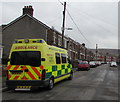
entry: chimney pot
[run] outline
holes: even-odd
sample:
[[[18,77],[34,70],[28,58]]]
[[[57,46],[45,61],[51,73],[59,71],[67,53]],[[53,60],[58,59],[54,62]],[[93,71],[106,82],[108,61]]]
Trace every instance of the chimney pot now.
[[[85,47],[85,43],[81,43],[83,44],[81,45]]]
[[[30,6],[29,4],[29,8],[32,8],[31,4]]]
[[[29,16],[33,16],[33,12],[34,10],[31,5],[27,6],[24,6],[23,11],[23,15],[26,14],[31,15]]]

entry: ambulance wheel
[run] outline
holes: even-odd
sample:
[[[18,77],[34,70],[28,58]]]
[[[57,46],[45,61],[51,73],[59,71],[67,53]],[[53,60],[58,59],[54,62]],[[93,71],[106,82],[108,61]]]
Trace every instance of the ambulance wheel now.
[[[50,78],[48,87],[46,87],[50,90],[53,89],[54,85],[54,79],[52,78]]]
[[[72,80],[73,78],[73,72],[72,74],[71,72],[70,77],[68,77],[68,80]]]

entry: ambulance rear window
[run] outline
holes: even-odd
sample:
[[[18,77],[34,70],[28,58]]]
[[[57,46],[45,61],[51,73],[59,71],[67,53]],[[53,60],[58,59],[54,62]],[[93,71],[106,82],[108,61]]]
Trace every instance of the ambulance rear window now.
[[[28,65],[36,67],[41,65],[41,55],[39,51],[15,51],[17,52],[12,52],[11,56],[11,60],[10,61],[11,65]]]

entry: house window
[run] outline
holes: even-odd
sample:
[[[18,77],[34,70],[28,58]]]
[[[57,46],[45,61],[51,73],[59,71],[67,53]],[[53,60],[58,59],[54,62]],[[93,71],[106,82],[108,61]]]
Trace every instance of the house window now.
[[[56,34],[57,33],[53,32],[53,43],[56,44]]]
[[[62,41],[61,40],[61,36],[58,36],[58,45],[61,46]]]
[[[68,40],[64,39],[64,47],[67,48],[67,41]]]

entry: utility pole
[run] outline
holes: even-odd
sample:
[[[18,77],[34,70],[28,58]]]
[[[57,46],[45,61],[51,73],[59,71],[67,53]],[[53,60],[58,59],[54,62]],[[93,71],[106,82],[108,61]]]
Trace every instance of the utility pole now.
[[[97,57],[98,49],[98,45],[96,43],[96,60],[97,62]]]
[[[62,46],[64,49],[64,36],[65,24],[65,16],[66,6],[66,2],[64,2],[64,8],[63,15],[63,19],[62,32]]]

